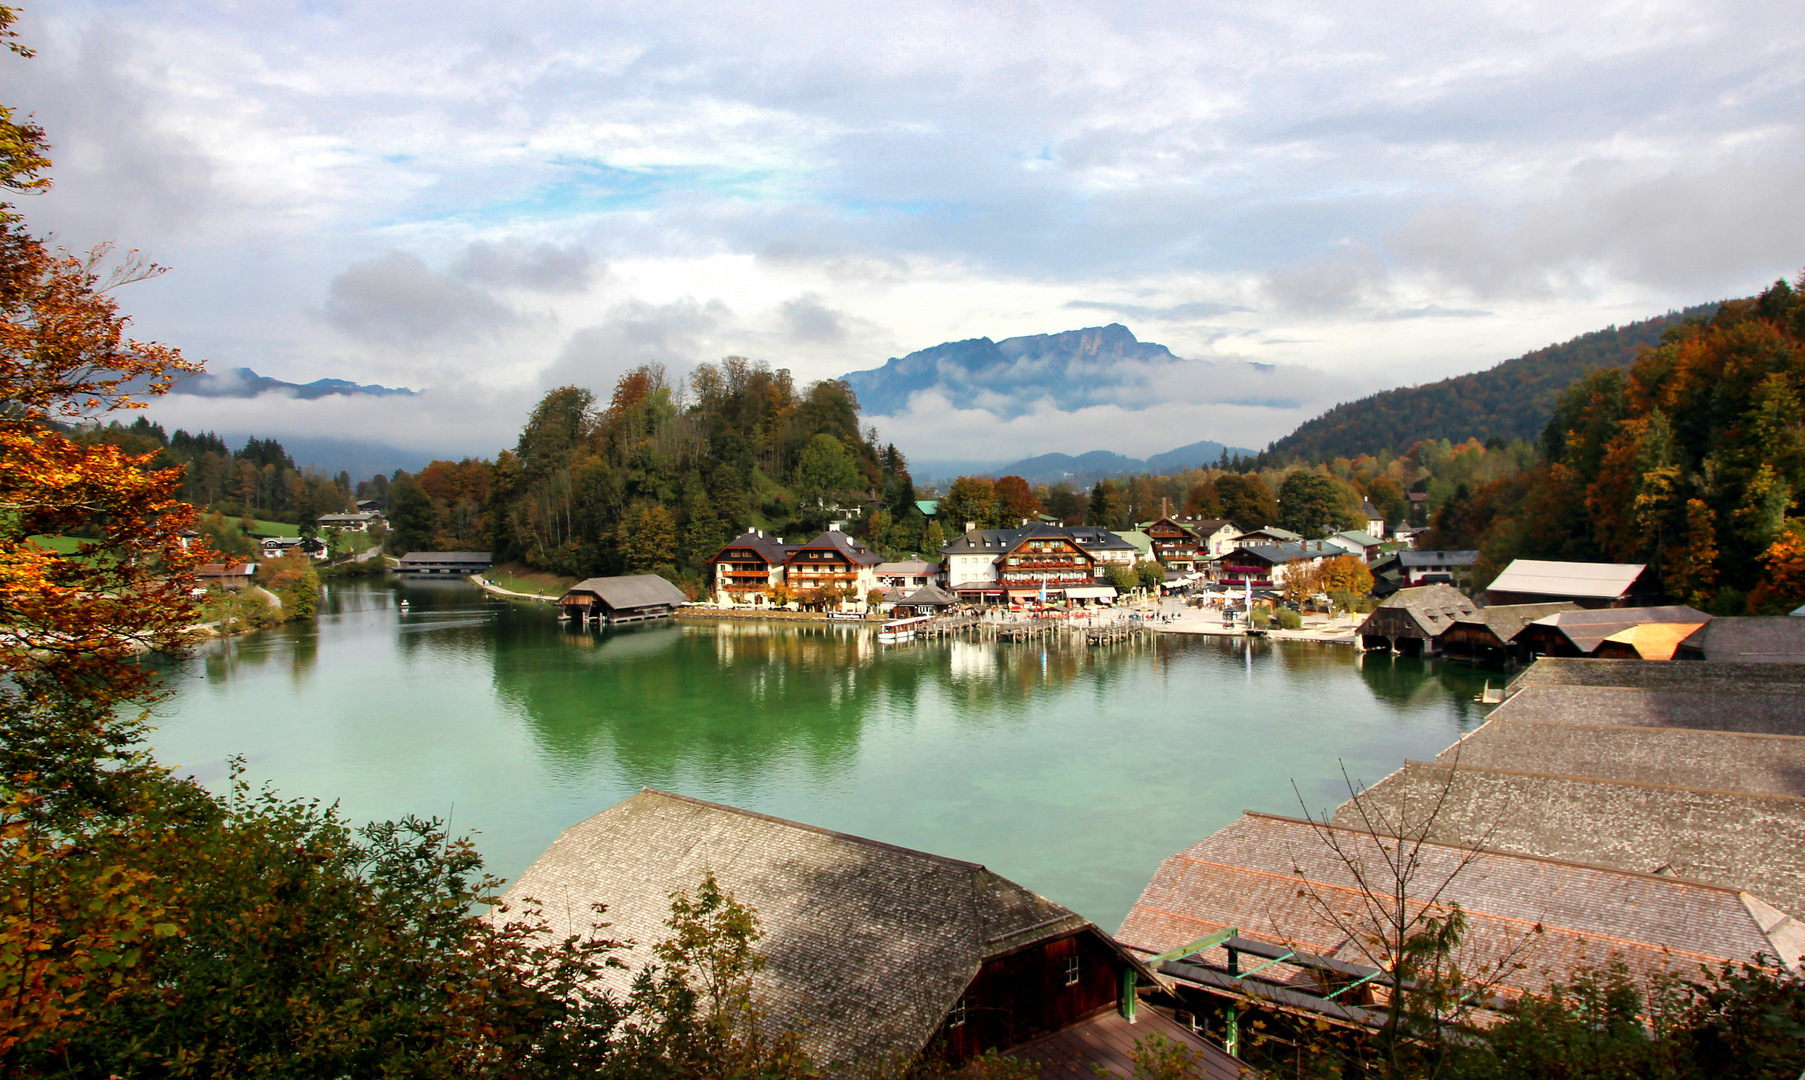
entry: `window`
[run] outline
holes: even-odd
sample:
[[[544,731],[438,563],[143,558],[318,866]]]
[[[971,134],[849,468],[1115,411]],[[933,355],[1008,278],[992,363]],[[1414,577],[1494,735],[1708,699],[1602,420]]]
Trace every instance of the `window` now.
[[[948,1016],[948,1028],[958,1028],[964,1026],[967,1020],[968,1002],[966,996],[961,996],[953,1007]]]
[[[1065,962],[1065,972],[1064,985],[1069,986],[1077,985],[1080,981],[1082,970],[1082,958],[1078,955],[1074,955],[1067,958]]]

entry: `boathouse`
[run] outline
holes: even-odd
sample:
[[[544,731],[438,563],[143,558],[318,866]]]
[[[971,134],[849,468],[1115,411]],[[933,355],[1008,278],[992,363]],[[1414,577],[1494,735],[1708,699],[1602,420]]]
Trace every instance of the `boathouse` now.
[[[1678,660],[1770,664],[1805,664],[1805,619],[1796,612],[1788,616],[1756,617],[1730,617],[1712,620],[1679,642],[1673,658]]]
[[[491,569],[494,561],[492,554],[484,552],[440,552],[414,551],[402,556],[394,570],[399,573],[434,574],[454,574],[466,576]]]
[[[1441,651],[1443,635],[1461,619],[1471,619],[1480,610],[1473,601],[1451,585],[1433,584],[1400,590],[1383,601],[1362,623],[1357,632],[1365,649],[1388,649],[1394,652],[1416,655],[1431,655]]]
[[[1543,659],[1516,679],[1486,723],[1429,762],[1411,762],[1342,805],[1326,823],[1252,813],[1163,862],[1116,935],[1121,943],[1155,961],[1208,1026],[1253,1001],[1280,1030],[1292,1015],[1360,1031],[1385,1023],[1383,957],[1370,947],[1398,887],[1413,907],[1459,903],[1468,921],[1458,955],[1470,970],[1510,959],[1495,992],[1500,1005],[1541,993],[1585,967],[1621,961],[1636,979],[1691,974],[1700,968],[1770,957],[1796,972],[1805,966],[1805,717],[1805,666]],[[1412,868],[1407,881],[1373,870],[1404,858]]]
[[[1673,624],[1686,627],[1686,634],[1712,620],[1708,614],[1685,605],[1643,608],[1616,608],[1564,611],[1535,619],[1517,633],[1514,643],[1529,655],[1572,658],[1590,656],[1609,638],[1636,627],[1654,624]]]
[[[668,617],[688,602],[687,596],[673,584],[657,574],[635,575],[586,579],[571,587],[558,601],[560,614],[585,624],[591,621],[613,625]]]
[[[1515,642],[1517,636],[1531,621],[1564,612],[1582,610],[1570,600],[1543,604],[1502,605],[1480,609],[1469,615],[1458,618],[1441,636],[1440,646],[1446,653],[1491,661],[1528,660],[1527,648]]]
[[[607,904],[608,936],[630,941],[610,988],[624,993],[637,969],[655,961],[653,946],[666,937],[672,894],[695,890],[706,874],[758,916],[766,964],[752,984],[768,1030],[795,1032],[823,1076],[838,1076],[939,1048],[954,1065],[992,1048],[1011,1050],[1088,1027],[1093,1035],[1122,1032],[1137,1009],[1123,987],[1152,983],[1151,972],[1086,919],[979,865],[645,787],[640,793],[566,830],[510,887],[503,902],[516,909],[537,898],[551,940],[588,932],[594,903]],[[1141,1009],[1142,1032],[1157,1030],[1209,1053],[1190,1033]]]
[[[1646,605],[1659,598],[1660,591],[1644,564],[1613,564],[1515,559],[1486,587],[1486,603],[1491,604],[1516,604],[1570,600],[1587,609],[1620,608]]]

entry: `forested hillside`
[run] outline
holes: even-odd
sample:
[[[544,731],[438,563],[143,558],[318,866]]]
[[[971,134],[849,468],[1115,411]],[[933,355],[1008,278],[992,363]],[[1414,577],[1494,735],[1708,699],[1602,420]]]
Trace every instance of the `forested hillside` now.
[[[1438,510],[1427,547],[1478,548],[1492,572],[1516,557],[1647,563],[1658,572],[1669,595],[1720,614],[1781,613],[1805,601],[1805,519],[1796,512],[1805,484],[1805,296],[1779,281],[1757,299],[1725,302],[1713,318],[1669,327],[1659,347],[1643,354],[1627,372],[1611,366],[1594,371],[1562,394],[1542,435],[1539,462],[1531,469],[1472,487],[1462,484]]]
[[[1589,333],[1503,362],[1485,371],[1422,385],[1381,392],[1361,400],[1340,405],[1272,444],[1267,453],[1270,460],[1315,463],[1367,454],[1402,453],[1421,440],[1534,440],[1548,420],[1560,393],[1595,370],[1629,368],[1642,349],[1660,344],[1664,332],[1690,318],[1709,318],[1720,305],[1711,302],[1638,322]]]
[[[434,466],[415,478],[403,474],[387,487],[396,550],[443,542],[447,517],[458,518],[456,503],[468,506],[451,533],[471,544],[480,528],[499,561],[518,560],[558,574],[576,576],[626,572],[657,572],[699,589],[703,565],[724,542],[753,523],[778,533],[813,534],[843,507],[866,511],[860,526],[870,534],[910,547],[920,542],[920,519],[905,462],[894,447],[879,447],[874,432],[860,431],[859,402],[845,383],[828,379],[797,390],[788,371],[734,357],[698,367],[685,383],[671,383],[660,365],[641,366],[622,376],[604,406],[589,389],[571,386],[550,391],[532,413],[513,451],[503,451],[493,463],[463,463],[450,492],[430,492],[421,485]],[[479,507],[475,490],[486,470]]]

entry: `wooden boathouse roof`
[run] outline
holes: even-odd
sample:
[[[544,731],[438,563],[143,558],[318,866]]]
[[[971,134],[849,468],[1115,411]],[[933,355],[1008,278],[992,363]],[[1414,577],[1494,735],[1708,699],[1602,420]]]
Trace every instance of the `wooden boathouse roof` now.
[[[1638,975],[1771,955],[1795,970],[1805,968],[1805,702],[1805,665],[1542,659],[1514,681],[1486,723],[1431,762],[1411,762],[1340,807],[1328,825],[1251,813],[1163,862],[1118,933],[1121,942],[1152,955],[1234,927],[1243,939],[1320,955],[1332,963],[1373,964],[1330,912],[1363,912],[1362,884],[1325,838],[1370,868],[1382,864],[1381,842],[1396,847],[1400,818],[1428,832],[1408,892],[1413,904],[1459,902],[1470,918],[1463,954],[1492,960],[1525,943],[1525,927],[1543,927],[1504,989],[1532,993],[1586,965],[1621,957]],[[1223,974],[1220,948],[1200,955],[1193,971],[1175,962],[1161,970],[1206,988],[1242,986]],[[1338,1003],[1311,999],[1312,972],[1280,965],[1267,971],[1298,1002],[1330,1018]],[[1388,888],[1393,880],[1382,873],[1364,887]]]
[[[1763,930],[1765,905],[1751,907],[1735,889],[1659,875],[1623,871],[1552,858],[1471,849],[1460,845],[1429,843],[1417,850],[1421,868],[1408,894],[1415,907],[1439,893],[1440,904],[1459,903],[1469,919],[1461,959],[1475,961],[1522,947],[1526,966],[1505,978],[1507,992],[1540,992],[1578,966],[1619,956],[1640,976],[1663,970],[1689,972],[1702,963],[1772,954],[1784,947]],[[1235,822],[1164,861],[1117,933],[1122,944],[1152,954],[1176,948],[1233,926],[1244,936],[1358,965],[1374,964],[1321,909],[1320,902],[1358,913],[1359,881],[1323,840],[1325,827],[1296,819],[1247,812]],[[1360,829],[1333,826],[1326,828],[1351,855],[1379,864],[1378,839]],[[1294,970],[1277,976],[1308,977]]]
[[[1795,614],[1787,616],[1755,617],[1730,617],[1712,620],[1679,643],[1674,655],[1676,659],[1718,662],[1805,664],[1805,618]]]
[[[826,1075],[842,1075],[849,1065],[916,1053],[926,1045],[984,962],[1037,942],[1088,930],[1110,940],[1082,917],[979,865],[645,787],[640,793],[567,830],[508,890],[504,901],[518,908],[528,896],[540,901],[553,938],[588,930],[591,903],[605,903],[610,935],[634,941],[613,988],[624,991],[635,969],[653,960],[651,945],[665,938],[672,892],[693,890],[710,871],[723,889],[756,910],[768,964],[754,982],[772,1028],[799,1031],[806,1050]]]
[[[1361,635],[1434,640],[1460,620],[1472,618],[1480,610],[1471,599],[1451,585],[1438,583],[1401,589],[1383,601],[1362,623],[1357,632]]]
[[[679,607],[689,602],[687,596],[674,585],[660,576],[653,574],[590,578],[573,585],[564,595],[558,603],[579,602],[587,597],[593,597],[611,611],[631,611],[637,609],[661,607]]]

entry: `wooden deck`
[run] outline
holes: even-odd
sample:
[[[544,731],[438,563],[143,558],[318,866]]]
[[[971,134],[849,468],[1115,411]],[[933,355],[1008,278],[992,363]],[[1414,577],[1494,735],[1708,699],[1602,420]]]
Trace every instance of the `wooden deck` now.
[[[1239,1080],[1245,1070],[1239,1061],[1143,1003],[1138,1012],[1138,1022],[1130,1024],[1113,1006],[1075,1025],[1006,1051],[1006,1055],[1039,1064],[1043,1080],[1095,1080],[1094,1064],[1117,1076],[1132,1077],[1134,1068],[1130,1055],[1137,1043],[1157,1033],[1169,1041],[1185,1045],[1203,1056],[1204,1068],[1200,1075],[1211,1080]]]

